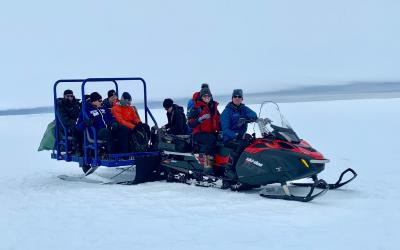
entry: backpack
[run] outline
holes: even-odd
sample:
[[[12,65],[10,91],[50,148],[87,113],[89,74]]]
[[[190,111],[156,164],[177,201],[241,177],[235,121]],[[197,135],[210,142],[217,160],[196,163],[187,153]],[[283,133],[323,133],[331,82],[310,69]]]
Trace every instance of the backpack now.
[[[139,123],[135,128],[133,133],[132,134],[132,147],[133,151],[138,152],[140,152],[147,151],[149,144],[150,137],[151,135],[149,127],[147,124]]]

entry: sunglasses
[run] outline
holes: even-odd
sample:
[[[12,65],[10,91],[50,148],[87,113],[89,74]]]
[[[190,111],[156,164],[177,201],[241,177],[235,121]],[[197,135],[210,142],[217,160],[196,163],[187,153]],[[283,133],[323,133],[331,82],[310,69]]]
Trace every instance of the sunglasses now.
[[[242,96],[238,95],[234,95],[233,98],[242,98]]]

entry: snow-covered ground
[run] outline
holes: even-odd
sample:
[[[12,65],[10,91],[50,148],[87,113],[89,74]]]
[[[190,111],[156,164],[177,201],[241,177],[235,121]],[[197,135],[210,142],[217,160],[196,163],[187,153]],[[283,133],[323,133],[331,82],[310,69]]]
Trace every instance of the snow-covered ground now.
[[[310,203],[305,203],[265,199],[253,192],[243,193],[164,182],[147,183],[133,186],[92,184],[62,181],[55,176],[62,174],[77,174],[81,171],[75,163],[58,162],[50,159],[49,152],[37,152],[36,150],[46,126],[54,118],[49,114],[0,117],[1,158],[0,191],[0,249],[211,249],[398,249],[397,231],[400,220],[400,194],[399,175],[400,149],[397,130],[400,126],[399,109],[400,99],[355,100],[282,104],[281,109],[297,133],[319,150],[331,161],[320,176],[329,181],[335,181],[341,171],[351,166],[359,173],[358,178],[343,189],[332,191]],[[154,110],[155,115],[160,124],[165,122],[164,110]]]

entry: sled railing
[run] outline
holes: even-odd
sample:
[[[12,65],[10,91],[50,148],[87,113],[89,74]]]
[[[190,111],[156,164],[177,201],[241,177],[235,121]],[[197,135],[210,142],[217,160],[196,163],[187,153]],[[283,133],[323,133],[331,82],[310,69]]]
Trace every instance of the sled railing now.
[[[134,77],[130,78],[91,78],[85,79],[82,83],[81,87],[82,99],[85,95],[85,87],[87,83],[92,82],[112,82],[117,83],[117,81],[138,81],[142,82],[143,86],[144,105],[145,115],[145,123],[148,124],[148,114],[149,114],[154,124],[157,125],[156,121],[150,111],[147,104],[147,89],[145,80],[143,78]],[[93,144],[94,152],[94,158],[91,164],[95,166],[101,165],[98,153],[98,146],[97,137],[96,133],[93,133],[94,141],[94,146]],[[87,141],[87,136],[84,132],[84,156],[83,158],[84,164],[88,164],[87,148],[90,148]],[[82,102],[82,110],[85,111],[86,109],[86,102]],[[83,111],[84,120],[89,119],[88,115]]]
[[[131,78],[89,78],[84,80],[81,87],[82,97],[84,100],[85,92],[85,87],[86,83],[91,82],[110,82],[108,81],[114,82],[117,87],[117,82],[120,81],[138,81],[142,82],[143,86],[144,96],[144,100],[145,118],[145,122],[147,125],[148,121],[148,114],[151,114],[147,104],[147,89],[145,80],[143,78],[133,77]],[[152,115],[150,115],[154,124],[157,124],[156,121]],[[86,103],[82,102],[82,110],[85,110],[85,104]]]

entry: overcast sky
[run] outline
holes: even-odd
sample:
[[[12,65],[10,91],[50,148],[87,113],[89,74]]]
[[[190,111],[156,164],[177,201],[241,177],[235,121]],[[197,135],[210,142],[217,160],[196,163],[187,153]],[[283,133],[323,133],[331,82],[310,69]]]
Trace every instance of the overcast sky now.
[[[92,1],[79,0],[57,1],[21,1],[1,1],[0,6],[0,63],[1,83],[3,94],[0,100],[0,109],[12,107],[47,106],[52,104],[52,86],[54,81],[61,78],[74,78],[124,76],[140,76],[148,81],[149,99],[189,96],[200,87],[201,82],[209,82],[213,94],[229,94],[233,88],[242,88],[247,92],[265,91],[314,84],[339,84],[351,81],[400,81],[400,47],[400,0],[341,0],[323,1],[319,0],[239,1],[208,0],[196,1],[136,1],[132,0]]]

